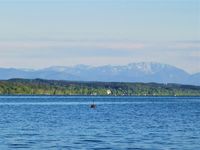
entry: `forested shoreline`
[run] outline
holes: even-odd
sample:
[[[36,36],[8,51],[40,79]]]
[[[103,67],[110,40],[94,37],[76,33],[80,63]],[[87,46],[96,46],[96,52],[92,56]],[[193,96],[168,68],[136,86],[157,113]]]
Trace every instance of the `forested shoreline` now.
[[[200,96],[200,86],[172,84],[146,83],[136,83],[114,82],[92,82],[70,81],[60,81],[54,80],[32,79],[11,79],[9,80],[0,80],[0,95],[103,95],[126,96]]]

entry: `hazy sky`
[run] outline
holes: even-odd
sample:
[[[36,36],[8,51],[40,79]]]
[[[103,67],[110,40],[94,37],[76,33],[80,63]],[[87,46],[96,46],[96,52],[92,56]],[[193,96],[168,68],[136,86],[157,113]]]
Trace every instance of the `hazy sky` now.
[[[141,62],[148,61],[159,62],[174,65],[182,68],[191,73],[200,72],[200,0],[0,0],[0,67],[35,68],[41,68],[51,66],[66,66],[79,64],[102,65],[106,64],[121,65],[134,62]]]

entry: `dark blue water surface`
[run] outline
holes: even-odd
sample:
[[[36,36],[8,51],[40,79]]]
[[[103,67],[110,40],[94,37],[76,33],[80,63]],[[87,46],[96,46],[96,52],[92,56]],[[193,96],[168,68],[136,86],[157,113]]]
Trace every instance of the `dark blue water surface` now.
[[[81,149],[88,150],[93,149],[100,150],[104,149],[107,150],[111,149],[122,150],[172,150],[200,150],[200,97],[114,97],[93,97],[73,96],[69,97],[59,96],[0,96],[0,149],[53,149],[58,150],[67,149]],[[97,109],[90,109],[89,105],[93,102],[93,99],[97,105]]]

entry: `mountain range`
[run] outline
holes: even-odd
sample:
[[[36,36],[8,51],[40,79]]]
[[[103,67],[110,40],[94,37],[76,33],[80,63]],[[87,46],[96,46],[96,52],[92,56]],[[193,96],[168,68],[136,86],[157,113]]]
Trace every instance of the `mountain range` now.
[[[181,84],[200,85],[200,73],[190,74],[183,70],[174,66],[169,65],[165,64],[150,62],[143,62],[139,63],[132,63],[127,65],[121,66],[116,66],[108,65],[95,67],[86,65],[77,65],[73,67],[55,66],[38,70],[27,69],[5,68],[0,68],[0,79],[5,80],[13,78],[19,78],[34,79],[38,78],[43,79],[62,80],[81,81],[93,81],[116,82],[141,82],[148,83],[146,82],[169,83],[177,83]]]

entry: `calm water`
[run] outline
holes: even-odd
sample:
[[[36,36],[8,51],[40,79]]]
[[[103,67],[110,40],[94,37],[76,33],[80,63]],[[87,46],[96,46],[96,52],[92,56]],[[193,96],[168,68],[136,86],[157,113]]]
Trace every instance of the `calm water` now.
[[[142,150],[166,150],[170,149],[179,150],[196,150],[200,149],[200,98],[194,98],[184,97],[180,98],[164,97],[79,97],[62,97],[48,96],[44,97],[38,96],[0,96],[0,149],[54,149],[58,150],[67,149],[87,149],[85,150],[95,149],[99,150],[103,149]],[[96,109],[90,109],[88,105],[94,100],[97,105]]]

